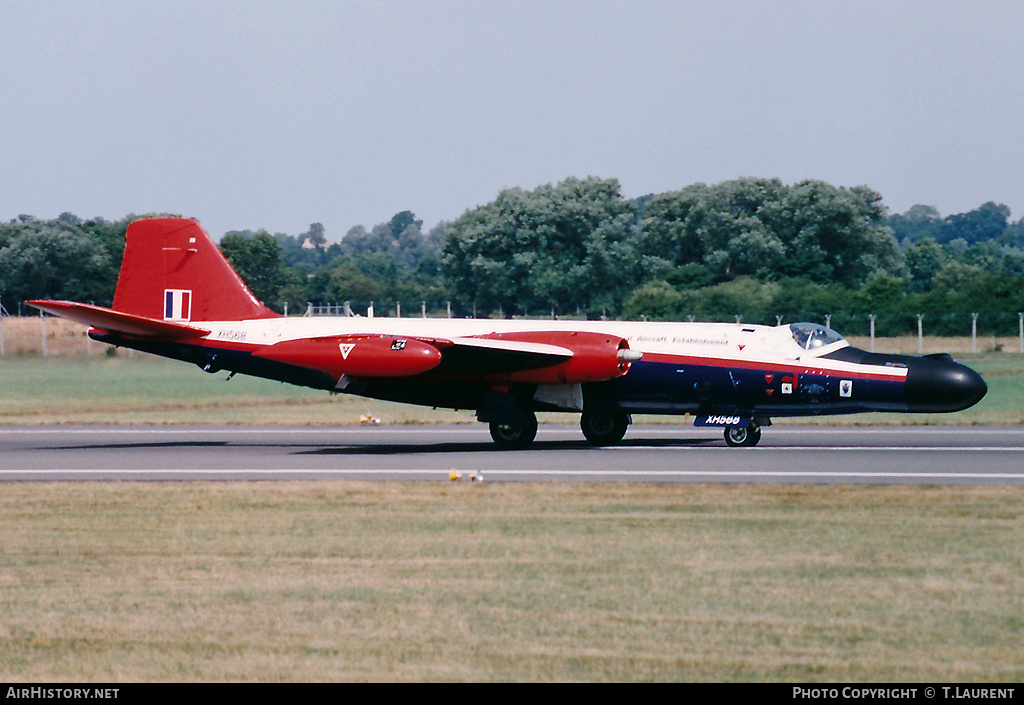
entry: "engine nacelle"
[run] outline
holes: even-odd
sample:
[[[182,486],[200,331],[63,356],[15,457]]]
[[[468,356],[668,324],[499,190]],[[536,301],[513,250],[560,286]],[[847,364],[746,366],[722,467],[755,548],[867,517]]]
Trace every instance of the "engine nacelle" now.
[[[584,331],[543,331],[539,332],[524,332],[496,333],[479,337],[489,339],[549,345],[568,349],[573,353],[571,358],[545,367],[492,374],[485,377],[486,381],[493,383],[534,384],[572,384],[604,381],[626,375],[632,363],[640,359],[640,353],[630,350],[627,340],[618,336]]]
[[[340,376],[384,378],[403,377],[424,373],[435,367],[441,361],[441,352],[435,347],[419,340],[394,336],[367,335],[363,336],[333,336],[283,341],[254,352],[254,355],[284,363],[325,371],[337,380]]]

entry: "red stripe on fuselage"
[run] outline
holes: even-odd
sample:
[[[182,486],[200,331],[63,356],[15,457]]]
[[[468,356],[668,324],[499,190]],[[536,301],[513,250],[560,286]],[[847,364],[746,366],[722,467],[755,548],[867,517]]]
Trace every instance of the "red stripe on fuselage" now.
[[[753,370],[774,374],[783,374],[816,375],[857,380],[870,380],[884,382],[901,382],[906,379],[907,367],[883,367],[852,363],[857,369],[828,367],[813,364],[809,361],[801,363],[729,358],[717,356],[702,356],[649,352],[644,352],[640,364],[649,363],[682,366],[696,366],[712,368]],[[222,349],[226,350],[252,352],[265,347],[263,344],[219,339],[203,339],[195,341],[200,347],[211,350]],[[434,373],[428,372],[419,377],[433,377]]]
[[[864,379],[889,382],[905,380],[908,368],[892,368],[862,365],[857,366],[870,368],[863,370],[840,369],[801,363],[786,363],[761,360],[746,360],[717,357],[695,356],[645,352],[641,362],[679,365],[752,370],[774,373],[787,372],[808,375],[818,375],[840,377],[847,379]]]

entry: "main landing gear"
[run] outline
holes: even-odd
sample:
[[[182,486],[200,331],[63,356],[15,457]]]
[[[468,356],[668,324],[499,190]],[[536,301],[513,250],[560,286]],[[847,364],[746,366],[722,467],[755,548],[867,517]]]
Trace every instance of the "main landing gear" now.
[[[581,429],[590,444],[596,446],[608,446],[617,444],[623,439],[630,422],[629,414],[621,412],[584,412],[581,417]],[[538,428],[536,416],[531,412],[526,412],[523,422],[503,421],[490,421],[489,430],[493,440],[499,448],[507,450],[518,450],[526,448],[534,441]]]
[[[592,412],[584,411],[581,416],[581,429],[588,442],[595,446],[606,446],[618,444],[623,438],[630,423],[630,416],[623,412]]]
[[[489,431],[494,442],[500,450],[521,450],[530,446],[536,438],[538,425],[535,413],[521,410],[520,415],[506,415],[501,421],[493,420],[489,422]],[[630,415],[624,412],[585,411],[581,416],[580,426],[588,442],[594,446],[613,446],[621,442],[631,421]],[[761,438],[761,424],[753,420],[746,426],[729,426],[724,429],[724,437],[727,445],[731,447],[752,447],[757,445]],[[771,425],[767,419],[759,419],[764,425]]]
[[[596,446],[608,446],[617,444],[623,439],[630,422],[629,414],[621,412],[584,412],[581,417],[581,429],[590,444]],[[508,421],[491,421],[488,429],[496,445],[501,449],[516,450],[527,448],[535,439],[538,426],[535,414],[527,411],[523,423]]]
[[[759,425],[751,421],[748,426],[731,426],[726,428],[724,432],[725,442],[732,447],[753,447],[760,441],[761,435],[761,430]]]
[[[538,426],[536,415],[532,412],[525,412],[525,417],[522,422],[506,422],[490,421],[489,426],[490,433],[494,442],[499,448],[509,450],[518,450],[527,448],[535,439]]]

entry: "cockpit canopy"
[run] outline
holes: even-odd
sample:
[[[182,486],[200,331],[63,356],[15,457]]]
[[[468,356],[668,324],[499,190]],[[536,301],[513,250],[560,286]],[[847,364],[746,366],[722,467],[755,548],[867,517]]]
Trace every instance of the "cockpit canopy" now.
[[[801,349],[810,351],[844,341],[843,337],[834,330],[818,324],[803,322],[789,325],[793,339]]]

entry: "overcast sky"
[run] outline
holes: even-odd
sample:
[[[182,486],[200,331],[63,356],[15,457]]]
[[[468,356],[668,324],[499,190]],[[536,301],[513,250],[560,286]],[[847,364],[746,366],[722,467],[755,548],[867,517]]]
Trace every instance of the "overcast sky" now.
[[[572,176],[618,178],[625,198],[748,176],[824,180],[839,186],[869,185],[896,214],[918,203],[933,205],[944,215],[971,210],[989,200],[1009,205],[1016,220],[1024,211],[1024,4],[1017,0],[697,1],[675,0],[279,1],[3,0],[0,11],[0,221],[26,214],[52,219],[63,212],[117,219],[132,213],[171,212],[198,218],[214,236],[246,227],[298,235],[320,221],[333,242],[357,223],[370,227],[409,209],[429,228],[495,198],[504,187],[533,188]]]

